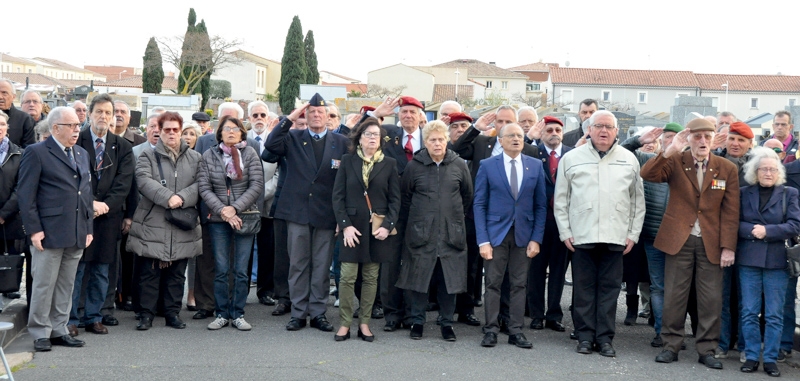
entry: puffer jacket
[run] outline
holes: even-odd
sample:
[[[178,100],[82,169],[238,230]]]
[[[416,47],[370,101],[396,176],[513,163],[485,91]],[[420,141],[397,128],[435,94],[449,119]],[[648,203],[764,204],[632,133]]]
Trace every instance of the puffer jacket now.
[[[626,239],[638,242],[645,215],[645,201],[639,163],[633,154],[617,144],[613,145],[602,159],[590,142],[572,150],[561,159],[559,163],[554,201],[554,213],[561,241],[573,238],[573,245],[600,243],[606,243],[626,246]]]
[[[0,165],[0,216],[5,222],[4,226],[6,239],[10,240],[15,239],[25,239],[25,234],[21,218],[19,215],[19,208],[16,191],[19,168],[23,150],[20,147],[9,141],[9,147],[5,158]]]
[[[669,197],[669,185],[666,183],[658,183],[643,181],[646,209],[642,232],[642,236],[650,240],[655,240],[664,215]],[[623,142],[622,146],[632,152],[636,157],[641,167],[649,160],[657,155],[652,153],[644,153],[637,150],[643,146],[639,141],[638,136],[634,136]]]
[[[195,208],[199,202],[197,178],[198,168],[202,157],[182,140],[177,160],[173,161],[160,139],[154,150],[145,149],[138,158],[136,165],[136,181],[141,197],[135,212],[127,243],[127,250],[143,257],[158,259],[162,261],[174,261],[199,255],[202,251],[202,233],[199,225],[192,230],[183,230],[166,221],[165,214],[170,197],[177,195],[184,200],[182,208]],[[156,155],[160,156],[166,186],[162,185]]]
[[[216,145],[203,154],[198,176],[198,188],[200,196],[208,207],[210,213],[209,222],[224,222],[220,214],[224,206],[233,206],[237,213],[248,211],[259,211],[258,202],[264,190],[264,175],[260,157],[252,147],[247,146],[240,151],[243,167],[242,180],[231,180],[231,187],[232,193],[230,197],[231,203],[228,202],[225,165],[222,150]]]

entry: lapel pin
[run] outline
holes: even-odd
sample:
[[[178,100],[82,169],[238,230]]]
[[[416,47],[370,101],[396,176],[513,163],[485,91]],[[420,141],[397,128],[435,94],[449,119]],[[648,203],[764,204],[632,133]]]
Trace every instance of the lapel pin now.
[[[304,146],[307,145],[307,142],[304,141],[303,144]]]

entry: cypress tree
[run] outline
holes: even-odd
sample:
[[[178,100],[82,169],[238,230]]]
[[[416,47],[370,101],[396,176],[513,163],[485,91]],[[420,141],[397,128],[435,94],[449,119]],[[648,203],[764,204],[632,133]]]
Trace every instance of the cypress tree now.
[[[287,33],[282,60],[281,75],[278,91],[279,93],[279,103],[283,113],[287,114],[294,109],[295,100],[299,95],[299,85],[306,83],[307,69],[305,58],[305,50],[301,24],[298,16],[295,15]]]
[[[154,37],[151,37],[147,45],[143,59],[143,70],[142,74],[143,90],[146,93],[152,93],[157,94],[161,93],[164,76],[163,66],[161,53]]]
[[[313,85],[319,84],[319,77],[318,64],[317,57],[315,51],[315,44],[314,40],[313,31],[310,29],[306,35],[304,42],[306,63],[308,71],[307,70],[306,84],[315,84]]]

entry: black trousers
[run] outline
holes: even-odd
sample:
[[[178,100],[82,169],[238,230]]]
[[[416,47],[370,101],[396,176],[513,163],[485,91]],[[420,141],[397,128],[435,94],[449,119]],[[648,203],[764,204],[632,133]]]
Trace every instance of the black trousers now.
[[[526,295],[526,286],[530,261],[526,254],[526,247],[517,247],[513,236],[515,231],[513,226],[506,235],[500,245],[493,247],[492,259],[483,261],[486,272],[486,291],[484,296],[486,325],[484,327],[484,332],[491,332],[498,333],[500,329],[499,320],[505,318],[508,323],[509,334],[520,333],[524,322],[524,315]],[[506,304],[507,318],[503,317],[501,312],[502,290],[504,283],[508,283],[508,300]]]
[[[128,300],[133,300],[133,295],[139,294],[134,281],[134,262],[136,255],[126,250],[128,235],[126,234],[122,236],[120,247],[120,270],[119,274],[120,278],[119,285],[119,300],[123,303]]]
[[[467,223],[467,257],[468,263],[467,272],[467,291],[457,295],[456,304],[456,311],[460,316],[468,314],[474,314],[474,296],[476,292],[476,287],[480,291],[482,285],[480,281],[480,277],[477,273],[477,261],[481,258],[479,254],[479,249],[477,245],[477,238],[474,229],[474,221],[468,218]]]
[[[256,236],[256,242],[258,249],[257,290],[257,297],[267,296],[274,297],[274,274],[275,252],[274,230],[273,225],[273,219],[261,217],[261,230]]]
[[[273,268],[274,298],[280,303],[291,306],[291,302],[288,283],[289,269],[288,234],[287,221],[280,219],[273,219],[274,245],[274,264]],[[262,224],[262,230],[264,229]]]
[[[109,315],[113,316],[115,307],[118,285],[120,278],[121,261],[120,256],[121,256],[120,249],[120,242],[118,241],[116,246],[117,250],[112,261],[109,265],[108,276],[108,287],[104,303],[100,311],[101,315]]]
[[[573,278],[573,316],[576,330],[579,341],[587,341],[599,344],[612,342],[615,332],[615,323],[617,302],[621,287],[623,267],[623,255],[621,251],[611,251],[608,244],[598,243],[593,245],[584,245],[580,248],[576,247],[572,258]]]
[[[383,306],[386,322],[408,322],[411,316],[410,303],[407,306],[403,290],[395,286],[398,280],[400,273],[400,266],[402,249],[402,245],[398,244],[394,253],[392,260],[381,264],[379,279],[379,293]],[[425,309],[427,309],[428,297],[428,293],[418,293],[425,296]]]
[[[202,254],[196,257],[195,282],[194,290],[197,309],[202,309],[206,311],[215,311],[214,283],[215,271],[215,261],[209,233],[208,224],[202,224]],[[137,269],[142,267],[137,266]]]
[[[555,220],[547,220],[546,222],[543,242],[541,246],[542,250],[537,256],[531,259],[530,269],[528,274],[527,295],[528,306],[531,318],[560,322],[563,318],[563,312],[560,304],[563,292],[567,267],[567,249],[563,242],[559,240],[559,235]],[[545,310],[545,283],[547,283],[547,301]]]
[[[168,317],[178,316],[181,309],[185,279],[185,275],[188,259],[183,259],[171,262],[170,266],[160,269],[160,260],[149,258],[139,257],[137,261],[138,268],[140,296],[139,301],[141,309],[136,312],[141,316],[147,316],[153,318],[158,309],[159,299],[163,299],[164,315]]]
[[[430,282],[431,285],[436,285],[437,295],[437,299],[440,308],[439,313],[441,320],[441,326],[452,326],[454,311],[455,313],[456,294],[448,294],[441,264],[441,260],[437,258],[436,264]],[[411,311],[410,315],[413,324],[424,324],[426,319],[426,312],[429,299],[428,293],[423,293],[407,290],[405,292],[406,301],[409,305]]]

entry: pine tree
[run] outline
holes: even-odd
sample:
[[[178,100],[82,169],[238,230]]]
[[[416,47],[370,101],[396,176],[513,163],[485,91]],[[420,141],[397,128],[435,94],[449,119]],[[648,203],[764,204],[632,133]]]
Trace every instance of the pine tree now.
[[[317,57],[315,51],[315,44],[314,40],[313,31],[310,29],[306,35],[304,42],[305,52],[305,57],[308,71],[305,83],[314,85],[319,84],[319,77],[318,64]]]
[[[163,66],[161,53],[154,37],[152,36],[147,45],[143,59],[143,69],[142,74],[143,88],[143,92],[157,94],[161,93],[164,76]]]
[[[281,76],[278,90],[279,94],[279,102],[282,112],[286,114],[294,110],[295,100],[299,95],[299,85],[306,83],[307,69],[305,58],[305,50],[301,24],[298,16],[294,16],[293,20],[289,28],[285,41],[284,52],[281,63]]]

